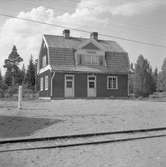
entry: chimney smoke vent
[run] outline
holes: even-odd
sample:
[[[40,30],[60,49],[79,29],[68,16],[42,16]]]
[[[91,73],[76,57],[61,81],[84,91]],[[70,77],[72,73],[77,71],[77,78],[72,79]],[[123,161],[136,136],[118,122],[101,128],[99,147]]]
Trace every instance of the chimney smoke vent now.
[[[98,32],[93,32],[90,34],[90,38],[97,40],[98,40]]]
[[[65,38],[70,38],[70,30],[68,29],[67,29],[63,30],[64,39]]]

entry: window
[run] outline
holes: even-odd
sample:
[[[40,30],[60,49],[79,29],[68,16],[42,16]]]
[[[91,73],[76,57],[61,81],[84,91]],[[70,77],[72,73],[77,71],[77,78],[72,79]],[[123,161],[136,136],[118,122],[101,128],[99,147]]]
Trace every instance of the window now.
[[[97,65],[99,64],[99,57],[97,56],[92,56],[91,59],[92,59],[91,62],[92,64]]]
[[[72,75],[66,75],[65,78],[66,88],[73,88],[73,81],[74,83],[73,79],[74,81],[74,76]]]
[[[66,81],[66,88],[72,88],[72,81]]]
[[[99,56],[91,55],[81,55],[81,58],[79,58],[79,63],[86,65],[99,65],[100,63]]]
[[[89,81],[89,88],[95,88],[95,82],[93,81]]]
[[[43,77],[41,77],[40,80],[40,90],[43,91]]]
[[[45,90],[48,90],[48,76],[45,76]]]
[[[96,77],[94,76],[88,76],[88,88],[96,88]]]
[[[118,89],[118,77],[116,76],[108,76],[107,79],[107,89]]]
[[[45,67],[47,65],[46,62],[46,56],[45,54],[42,58],[42,67]]]
[[[85,64],[91,64],[91,56],[85,55],[86,56],[82,56],[83,62]]]

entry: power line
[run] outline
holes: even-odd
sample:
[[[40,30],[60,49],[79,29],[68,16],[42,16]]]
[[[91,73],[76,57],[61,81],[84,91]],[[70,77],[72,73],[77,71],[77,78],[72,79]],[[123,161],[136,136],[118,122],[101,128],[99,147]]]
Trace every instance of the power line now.
[[[161,35],[163,38],[164,34],[166,37],[166,34],[154,31],[150,26],[146,26],[146,27],[141,25],[133,24],[116,23],[115,23],[111,21],[112,22],[110,22],[112,26],[115,26],[122,27],[122,28],[127,26],[129,28],[142,31],[146,31],[150,32],[149,31],[153,32],[153,36],[154,34],[156,37],[160,37],[158,36],[159,34],[161,38]],[[77,0],[75,0],[75,3],[74,0],[73,1],[70,1],[70,4],[63,4],[63,7],[74,7],[72,6],[77,2],[80,2]],[[24,2],[32,5],[39,6],[40,6],[38,2],[38,4],[33,1],[29,0],[28,1],[24,0]],[[95,10],[95,6],[94,8],[88,6],[84,6],[84,8],[87,8],[89,10]],[[55,8],[47,6],[47,8],[54,10],[58,10]],[[40,3],[44,3],[44,1],[40,1]],[[66,11],[65,10],[65,9],[63,10],[63,8],[60,10]],[[72,5],[71,6],[71,2],[74,4]],[[153,3],[148,3],[151,4]],[[38,1],[39,2],[38,0],[36,2]]]
[[[79,29],[75,28],[62,25],[49,23],[40,21],[39,20],[35,20],[24,18],[19,17],[6,14],[0,13],[0,16],[8,17],[10,18],[14,18],[20,20],[31,22],[35,23],[40,24],[51,26],[67,29],[71,29],[71,30],[85,33],[89,33],[87,34],[91,33],[91,32],[87,30]],[[125,41],[136,43],[146,45],[157,47],[166,48],[166,45],[159,44],[146,42],[145,41],[141,41],[133,39],[131,39],[123,37],[112,35],[104,34],[100,33],[98,34],[105,37],[109,37]]]
[[[149,31],[155,32],[150,26],[145,26],[147,27],[140,25],[135,24],[131,24],[117,23],[111,22],[111,25],[113,25],[121,27],[127,26],[127,27],[135,29],[148,31],[151,30]],[[80,2],[77,0],[74,1],[76,2],[73,2],[74,0],[72,2],[71,0],[69,4],[63,4],[63,6],[68,7],[74,7],[72,6],[77,2]],[[31,0],[25,1],[27,0],[23,0],[24,2],[32,5],[39,6],[40,6],[38,2],[38,4]],[[95,7],[91,8],[93,7],[85,6],[83,6],[83,7],[91,10],[95,10]],[[47,8],[54,10],[58,10],[55,8],[47,6]],[[40,1],[40,3],[42,3],[45,1]],[[74,4],[72,5],[71,6],[71,2]],[[159,34],[159,32],[157,32],[155,33]],[[166,34],[162,34],[160,35],[164,35]],[[148,3],[151,4],[153,3]],[[38,0],[36,2],[38,1],[39,2]]]

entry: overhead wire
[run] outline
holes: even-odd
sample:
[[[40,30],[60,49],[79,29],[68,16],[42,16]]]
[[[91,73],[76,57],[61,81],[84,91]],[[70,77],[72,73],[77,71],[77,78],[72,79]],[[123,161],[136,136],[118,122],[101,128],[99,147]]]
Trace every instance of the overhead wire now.
[[[127,26],[127,28],[138,30],[144,31],[148,31],[148,32],[150,31],[154,33],[156,35],[157,33],[157,35],[161,34],[162,36],[165,35],[166,37],[166,34],[154,31],[155,30],[150,27],[151,26],[146,26],[146,28],[144,24],[144,26],[135,24],[130,24],[120,23],[116,23],[110,20],[108,21],[112,24],[111,25],[119,27],[123,27],[122,28]],[[39,3],[35,3],[35,2],[30,0],[26,1],[28,0],[23,0],[24,2],[32,5],[39,6],[40,6]],[[72,6],[71,3],[72,2],[74,1],[69,1],[71,2],[67,4],[63,4],[62,8],[60,9],[63,9],[63,7],[73,7],[74,3],[79,2],[76,0],[73,4]],[[94,8],[87,6],[85,6],[83,7],[91,10],[95,10],[95,6]],[[56,11],[58,9],[56,8],[52,8],[54,7],[47,6],[47,8],[51,9]],[[44,1],[40,1],[40,3],[44,3]]]
[[[148,31],[148,32],[150,31],[154,33],[153,35],[161,35],[163,38],[164,34],[166,37],[166,34],[160,32],[156,32],[155,30],[150,27],[152,26],[147,26],[143,25],[142,27],[142,25],[132,24],[118,23],[112,22],[114,21],[109,20],[109,23],[113,26],[115,26],[122,27],[122,28],[127,26],[127,28],[138,30],[144,31]],[[80,2],[77,0],[75,0],[75,2],[71,1],[70,2],[70,3],[66,4],[63,4],[63,7],[74,7],[72,6],[77,2]],[[40,6],[40,5],[31,0],[22,0],[25,2],[32,5],[39,6]],[[84,6],[86,8],[90,10],[95,10],[95,7]],[[53,7],[48,6],[46,7],[53,10],[57,10],[57,8],[53,8]],[[43,1],[39,1],[37,2],[44,3],[44,1]],[[74,4],[72,5],[71,6],[71,2]],[[65,8],[64,11],[66,11]],[[148,3],[151,4],[153,3]],[[63,9],[62,7],[61,9]]]
[[[7,14],[1,13],[0,12],[0,16],[8,17],[10,18],[14,18],[20,20],[31,22],[35,23],[40,24],[51,26],[57,27],[61,28],[70,29],[74,31],[82,32],[87,33],[91,33],[91,32],[87,30],[81,29],[70,27],[64,25],[56,24],[49,23],[38,20],[29,19],[15,16]],[[166,45],[161,44],[151,43],[147,42],[134,39],[124,38],[126,37],[117,36],[109,34],[105,34],[99,33],[99,35],[106,37],[113,38],[125,41],[136,43],[146,45],[157,47],[166,48]]]

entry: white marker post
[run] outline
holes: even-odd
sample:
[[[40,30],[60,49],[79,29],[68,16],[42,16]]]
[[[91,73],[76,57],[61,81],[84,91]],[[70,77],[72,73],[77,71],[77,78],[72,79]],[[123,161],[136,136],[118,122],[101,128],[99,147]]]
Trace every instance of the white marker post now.
[[[21,109],[22,107],[22,86],[19,86],[18,95],[18,109]]]

